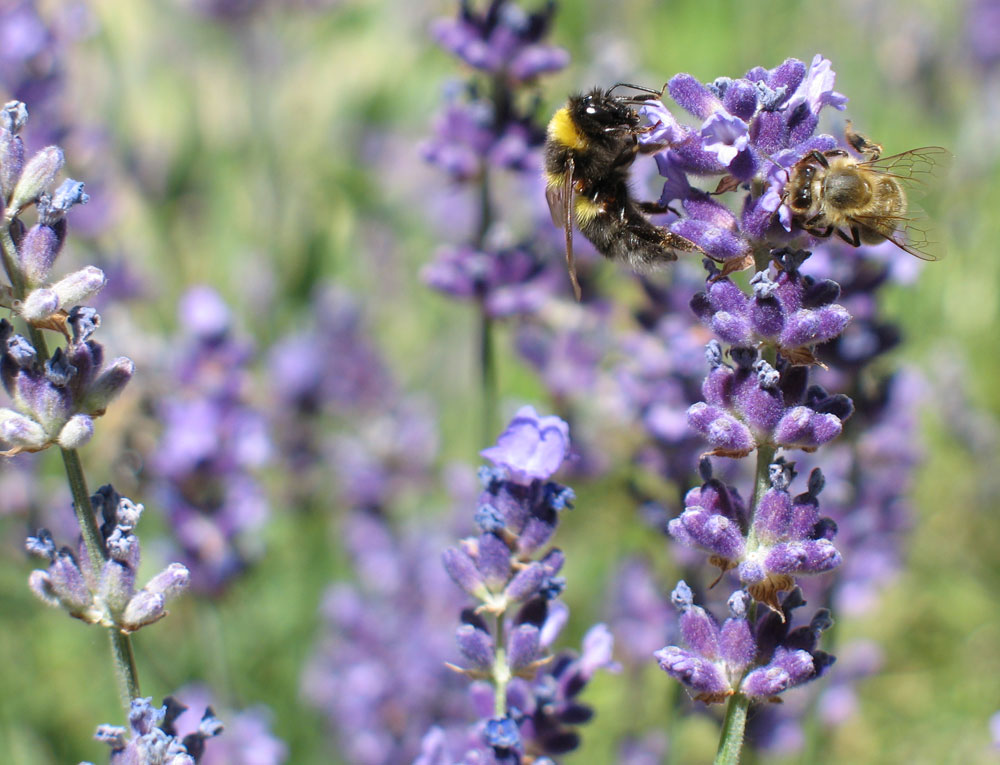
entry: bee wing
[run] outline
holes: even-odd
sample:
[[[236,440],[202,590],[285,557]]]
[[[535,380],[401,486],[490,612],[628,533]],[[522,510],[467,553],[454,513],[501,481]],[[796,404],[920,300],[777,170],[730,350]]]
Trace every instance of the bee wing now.
[[[564,228],[565,238],[565,247],[567,267],[576,300],[581,300],[581,289],[576,275],[573,251],[573,231],[572,233],[574,194],[573,172],[575,168],[574,160],[569,157],[562,185],[546,186],[546,198],[553,222],[556,226]]]
[[[933,221],[920,206],[910,202],[906,215],[900,216],[873,216],[857,215],[852,217],[853,220],[880,234],[904,251],[923,260],[930,261],[940,260],[945,255],[945,247]]]
[[[909,191],[924,194],[930,191],[935,182],[939,182],[946,171],[953,157],[950,152],[941,146],[923,147],[865,162],[858,163],[865,168],[898,179]]]
[[[921,207],[913,202],[914,198],[924,197],[940,188],[943,178],[953,156],[943,147],[927,146],[865,162],[859,164],[867,169],[896,179],[907,192],[907,210],[904,216],[855,216],[857,221],[880,233],[891,232],[886,238],[908,253],[924,260],[937,260],[944,256],[944,246],[931,219]]]

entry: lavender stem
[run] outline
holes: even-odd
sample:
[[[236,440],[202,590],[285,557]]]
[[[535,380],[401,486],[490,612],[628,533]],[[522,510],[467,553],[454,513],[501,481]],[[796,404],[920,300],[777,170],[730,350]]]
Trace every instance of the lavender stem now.
[[[738,765],[741,754],[750,699],[747,695],[737,692],[728,701],[714,765]],[[777,448],[767,445],[760,445],[757,452],[754,487],[749,524],[752,534],[754,515],[764,494],[770,486],[769,470]],[[756,624],[757,603],[753,601],[748,610],[748,619],[751,625]],[[769,354],[775,355],[772,349]]]

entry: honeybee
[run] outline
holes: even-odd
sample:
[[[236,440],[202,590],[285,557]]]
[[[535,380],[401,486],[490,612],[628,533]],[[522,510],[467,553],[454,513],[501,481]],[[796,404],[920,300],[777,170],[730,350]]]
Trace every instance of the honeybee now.
[[[950,155],[944,148],[933,146],[920,148],[881,158],[882,146],[854,132],[848,122],[846,141],[863,159],[857,159],[843,149],[810,152],[791,168],[782,198],[791,210],[794,222],[814,236],[827,237],[835,234],[853,247],[890,241],[908,253],[925,260],[937,260],[940,256],[940,244],[932,241],[922,212],[912,206],[908,194],[924,186]]]
[[[647,149],[639,145],[638,137],[644,130],[635,107],[645,101],[660,97],[663,93],[621,83],[605,91],[596,88],[586,94],[573,94],[549,121],[544,149],[545,163],[546,197],[553,222],[564,230],[567,266],[574,293],[579,301],[581,295],[573,258],[572,227],[574,223],[602,255],[612,260],[622,261],[640,269],[659,263],[677,260],[677,251],[693,252],[701,250],[694,243],[650,222],[643,213],[665,212],[666,208],[654,203],[640,203],[632,198],[628,185],[629,169],[640,151],[655,151],[663,147],[653,145]],[[646,92],[644,96],[614,96],[612,91],[623,86]]]

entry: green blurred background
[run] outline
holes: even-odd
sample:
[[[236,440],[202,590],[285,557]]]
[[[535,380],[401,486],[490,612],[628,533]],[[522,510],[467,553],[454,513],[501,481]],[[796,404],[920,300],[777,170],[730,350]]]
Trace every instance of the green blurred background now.
[[[116,214],[93,241],[70,238],[66,259],[85,264],[91,247],[122,253],[155,290],[128,310],[133,332],[118,329],[113,350],[143,361],[143,331],[163,336],[174,326],[176,298],[192,282],[214,284],[234,308],[241,329],[262,347],[303,320],[312,284],[330,277],[361,295],[378,343],[406,388],[430,392],[441,413],[442,457],[474,464],[480,437],[464,424],[478,406],[473,355],[476,326],[468,307],[432,294],[417,277],[441,236],[428,226],[420,197],[441,176],[422,165],[415,148],[428,133],[446,82],[464,76],[458,64],[428,41],[427,22],[455,10],[444,2],[336,2],[320,9],[271,2],[238,21],[216,21],[170,0],[102,0],[91,5],[92,31],[67,49],[67,108],[110,133],[106,143],[82,158],[66,147],[71,173],[87,182],[86,167],[107,167]],[[959,424],[932,400],[923,418],[929,446],[913,499],[918,510],[903,574],[889,587],[878,615],[844,624],[845,634],[873,636],[886,647],[887,667],[862,685],[862,713],[834,733],[815,762],[970,763],[995,761],[987,719],[1000,707],[1000,538],[995,417],[1000,409],[998,303],[1000,77],[977,68],[964,44],[965,5],[951,2],[723,2],[685,0],[611,3],[563,2],[552,40],[572,53],[571,67],[542,83],[546,114],[572,90],[620,79],[657,85],[679,70],[705,80],[820,52],[831,60],[854,124],[892,152],[927,144],[950,147],[957,157],[937,212],[949,241],[948,257],[924,269],[917,284],[893,289],[885,311],[904,327],[907,341],[894,358],[916,364],[931,378],[952,379],[970,421]],[[290,745],[292,763],[338,762],[318,715],[300,702],[299,677],[319,626],[315,607],[326,584],[345,570],[333,525],[314,515],[306,522],[278,506],[268,527],[267,556],[218,603],[180,599],[166,621],[135,639],[144,692],[158,698],[189,681],[206,680],[236,705],[267,703],[274,711],[274,732]],[[38,603],[24,585],[31,564],[17,553],[25,519],[0,516],[5,554],[0,562],[0,761],[28,765],[104,759],[107,750],[90,740],[95,725],[121,715],[109,672],[106,636]],[[599,614],[603,578],[623,549],[663,550],[662,543],[624,520],[600,485],[582,492],[558,539],[569,555],[569,601],[578,633]],[[602,677],[587,692],[599,711],[572,763],[609,763],[629,690],[623,677]],[[703,716],[685,723],[674,742],[676,762],[706,762],[715,748],[716,724]],[[505,399],[544,401],[537,381],[507,353],[499,377]],[[92,485],[106,481],[116,440],[102,430],[83,454]],[[652,670],[644,685],[650,722],[665,709],[672,681]],[[157,535],[157,508],[148,505],[140,536]],[[50,455],[46,470],[57,490],[60,466]],[[586,532],[600,523],[604,543]]]

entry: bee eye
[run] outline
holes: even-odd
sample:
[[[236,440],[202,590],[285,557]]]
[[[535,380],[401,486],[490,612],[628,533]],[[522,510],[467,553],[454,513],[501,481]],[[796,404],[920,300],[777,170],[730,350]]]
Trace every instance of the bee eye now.
[[[593,107],[591,106],[586,108],[586,110],[585,110],[587,114],[595,114],[597,110]]]

